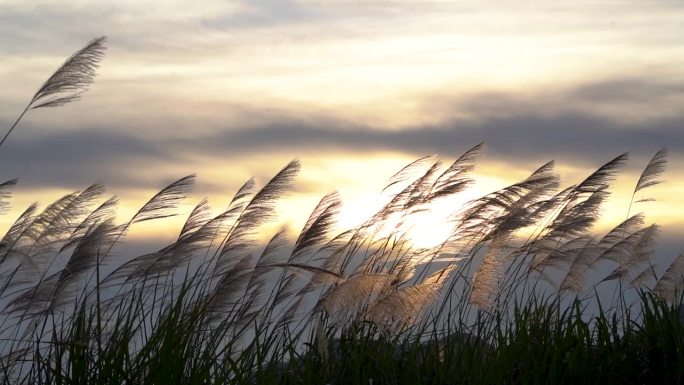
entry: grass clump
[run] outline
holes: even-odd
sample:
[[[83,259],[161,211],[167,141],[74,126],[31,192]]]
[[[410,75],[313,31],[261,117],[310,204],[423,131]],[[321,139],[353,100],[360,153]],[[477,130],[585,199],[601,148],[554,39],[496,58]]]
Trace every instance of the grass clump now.
[[[558,179],[548,163],[524,180],[459,207],[452,216],[454,231],[442,244],[429,248],[413,248],[404,225],[436,201],[463,192],[479,145],[441,172],[423,160],[404,168],[389,182],[387,204],[358,227],[339,232],[334,218],[341,204],[336,194],[326,195],[313,211],[299,235],[291,241],[283,229],[262,246],[257,242],[260,226],[275,216],[275,201],[287,191],[300,166],[293,160],[259,190],[251,179],[239,189],[225,211],[213,215],[205,199],[190,213],[175,242],[153,252],[117,260],[110,255],[136,223],[172,216],[192,186],[193,176],[179,179],[155,194],[129,221],[115,224],[115,199],[106,197],[100,184],[66,195],[39,212],[34,204],[21,214],[3,238],[0,263],[4,306],[2,324],[2,374],[5,383],[389,383],[571,383],[675,381],[682,380],[682,327],[677,298],[681,275],[680,256],[659,276],[655,276],[651,254],[657,228],[644,225],[643,214],[633,215],[601,237],[590,232],[614,172],[626,156],[614,158],[580,184],[558,191]]]

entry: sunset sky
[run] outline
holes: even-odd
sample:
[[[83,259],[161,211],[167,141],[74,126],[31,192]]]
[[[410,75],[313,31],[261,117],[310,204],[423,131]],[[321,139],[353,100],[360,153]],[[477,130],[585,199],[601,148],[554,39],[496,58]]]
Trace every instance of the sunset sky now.
[[[3,229],[31,202],[49,203],[60,195],[102,180],[110,193],[121,197],[121,215],[129,214],[160,188],[186,174],[197,173],[198,183],[190,204],[208,195],[213,208],[222,209],[240,184],[253,175],[263,184],[293,157],[302,160],[302,170],[292,194],[281,206],[282,221],[297,229],[323,194],[338,189],[347,206],[341,218],[349,226],[371,210],[388,177],[414,158],[434,154],[448,162],[482,140],[488,145],[478,164],[476,192],[485,193],[523,178],[540,165],[554,158],[564,186],[577,182],[599,166],[623,152],[630,151],[630,161],[615,183],[614,198],[605,208],[603,227],[625,218],[633,184],[650,157],[664,145],[671,151],[665,182],[645,194],[658,200],[636,207],[663,228],[661,250],[668,258],[684,248],[684,27],[684,5],[680,2],[602,2],[360,1],[38,1],[0,0],[0,128],[5,132],[43,81],[72,53],[93,38],[107,34],[108,49],[95,83],[79,102],[56,109],[32,110],[0,150],[3,180],[20,177],[12,202],[12,211],[0,218]],[[171,240],[174,236],[162,227],[146,228],[139,233]]]

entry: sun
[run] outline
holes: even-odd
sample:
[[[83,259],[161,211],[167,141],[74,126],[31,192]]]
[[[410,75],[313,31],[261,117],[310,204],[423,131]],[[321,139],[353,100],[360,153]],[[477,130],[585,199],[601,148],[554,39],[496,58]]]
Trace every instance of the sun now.
[[[423,205],[420,209],[409,212],[400,212],[384,220],[380,225],[375,234],[380,238],[398,235],[407,241],[412,249],[428,249],[438,247],[448,239],[455,229],[454,215],[467,203],[467,197],[451,197],[447,199],[443,199]],[[361,224],[367,217],[369,212],[376,212],[382,207],[366,201],[361,204],[346,207],[340,214],[340,224],[346,225],[350,228]]]
[[[412,246],[416,248],[434,248],[446,241],[454,230],[454,225],[449,216],[449,212],[445,210],[427,210],[412,214],[407,218],[406,229],[406,236]]]

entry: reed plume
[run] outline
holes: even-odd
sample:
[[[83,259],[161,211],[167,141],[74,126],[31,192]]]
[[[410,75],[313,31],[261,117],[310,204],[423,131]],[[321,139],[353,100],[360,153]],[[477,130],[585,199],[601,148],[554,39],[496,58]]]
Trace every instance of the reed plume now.
[[[671,301],[675,300],[675,294],[681,294],[682,286],[684,279],[684,253],[676,257],[668,267],[661,277],[657,281],[652,291],[657,295],[666,300]]]
[[[503,271],[503,250],[506,245],[507,239],[506,235],[501,235],[494,238],[491,242],[483,259],[474,275],[472,286],[469,298],[470,303],[484,310],[492,310],[498,298]]]
[[[345,280],[338,285],[331,287],[320,299],[315,307],[315,311],[324,311],[336,325],[344,327],[346,325],[364,311],[368,306],[372,306],[381,296],[391,290],[394,285],[396,285],[397,277],[391,273],[380,273],[376,274],[364,274],[355,276]]]
[[[392,290],[387,294],[369,307],[363,317],[380,327],[390,334],[396,334],[419,321],[421,315],[425,308],[429,307],[437,297],[441,288],[449,275],[457,266],[451,265],[434,273],[418,284]]]
[[[0,214],[4,214],[8,208],[9,204],[7,201],[11,195],[11,189],[18,183],[18,179],[11,179],[13,180],[6,181],[0,184]]]
[[[651,159],[640,175],[633,191],[628,210],[628,216],[634,203],[646,202],[653,199],[648,198],[644,198],[634,201],[636,194],[642,190],[661,183],[662,181],[658,179],[665,170],[667,162],[667,149],[663,147],[658,151],[656,153]]]
[[[232,263],[244,257],[246,251],[252,244],[250,238],[258,226],[273,219],[275,202],[284,194],[295,176],[299,172],[300,164],[298,160],[293,160],[276,174],[267,184],[256,193],[243,210],[221,244],[214,270],[215,275],[222,274],[229,270]]]
[[[0,141],[1,147],[23,117],[29,110],[47,107],[56,107],[79,100],[81,96],[92,83],[96,75],[97,68],[104,57],[106,37],[103,36],[92,40],[85,46],[70,56],[38,89],[22,112]]]

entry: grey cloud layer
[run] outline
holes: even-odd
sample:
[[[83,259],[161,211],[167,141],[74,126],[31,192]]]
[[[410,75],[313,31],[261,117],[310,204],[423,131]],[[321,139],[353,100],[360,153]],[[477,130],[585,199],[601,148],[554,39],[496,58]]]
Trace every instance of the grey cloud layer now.
[[[332,151],[367,153],[385,150],[407,153],[417,156],[436,153],[445,156],[455,156],[474,144],[484,141],[489,145],[488,158],[518,164],[533,164],[554,159],[560,162],[592,168],[625,151],[631,151],[638,156],[647,157],[664,145],[672,150],[675,172],[682,172],[676,167],[683,167],[681,155],[684,150],[684,116],[670,116],[633,123],[626,123],[582,111],[562,109],[581,95],[595,101],[635,97],[639,89],[633,79],[592,84],[556,97],[555,113],[549,114],[545,108],[535,108],[534,103],[522,102],[512,96],[479,96],[457,102],[473,107],[474,118],[453,121],[432,127],[408,127],[397,132],[352,125],[326,118],[320,121],[304,116],[259,115],[257,110],[249,112],[252,122],[249,129],[227,125],[208,134],[190,139],[179,139],[174,132],[160,132],[152,138],[137,137],[128,127],[90,128],[57,132],[27,126],[24,136],[20,128],[0,151],[5,179],[20,177],[24,186],[77,188],[99,179],[112,187],[158,187],[170,172],[202,172],[191,168],[209,166],[196,159],[236,160],[235,167],[240,167],[239,158],[252,155],[272,153],[283,157],[282,161],[299,154]],[[644,97],[657,99],[655,95],[678,95],[683,91],[680,86],[663,83],[644,82]],[[2,126],[8,126],[8,122],[0,122]]]
[[[155,179],[155,175],[150,173],[149,178],[130,173],[133,170],[138,171],[140,167],[149,166],[153,160],[157,162],[172,158],[173,154],[161,148],[162,143],[156,143],[141,140],[121,131],[116,132],[90,131],[85,128],[76,131],[60,132],[46,132],[36,137],[26,137],[17,132],[23,128],[39,131],[31,127],[20,127],[0,150],[0,161],[3,165],[2,178],[7,179],[19,177],[21,181],[21,186],[30,188],[53,187],[76,189],[97,181],[120,187],[141,187]],[[0,122],[3,127],[8,126],[7,122]]]
[[[656,80],[644,78],[631,77],[597,81],[570,89],[532,94],[517,94],[492,93],[459,98],[446,96],[428,98],[426,110],[444,115],[444,111],[454,111],[454,115],[468,117],[448,119],[438,126],[410,127],[395,131],[381,130],[331,120],[319,123],[310,119],[286,117],[266,121],[247,130],[231,127],[198,140],[202,147],[235,154],[244,154],[255,150],[281,152],[296,149],[303,151],[334,150],[370,152],[380,150],[400,151],[418,156],[435,153],[445,156],[455,156],[470,146],[485,141],[490,149],[488,156],[498,160],[517,163],[530,162],[542,162],[552,159],[592,168],[625,151],[646,157],[665,145],[672,150],[672,159],[684,161],[681,154],[684,149],[684,115],[677,105],[684,100],[684,83],[675,79]],[[632,114],[651,109],[652,113],[640,119],[629,119]],[[259,116],[255,115],[253,120],[258,122]]]
[[[566,114],[552,117],[543,117],[532,115],[522,115],[506,119],[488,120],[475,123],[457,122],[439,127],[418,127],[395,131],[382,131],[361,127],[334,130],[294,123],[267,126],[243,131],[230,131],[198,141],[201,147],[242,154],[257,150],[277,151],[296,148],[307,151],[340,149],[346,151],[363,151],[392,150],[415,154],[432,154],[453,155],[481,141],[487,142],[492,156],[506,161],[536,160],[553,158],[574,161],[586,165],[629,150],[642,151],[654,151],[665,145],[676,151],[684,149],[684,140],[678,132],[684,125],[684,120],[669,120],[656,122],[646,126],[626,129],[608,120],[577,114]]]

